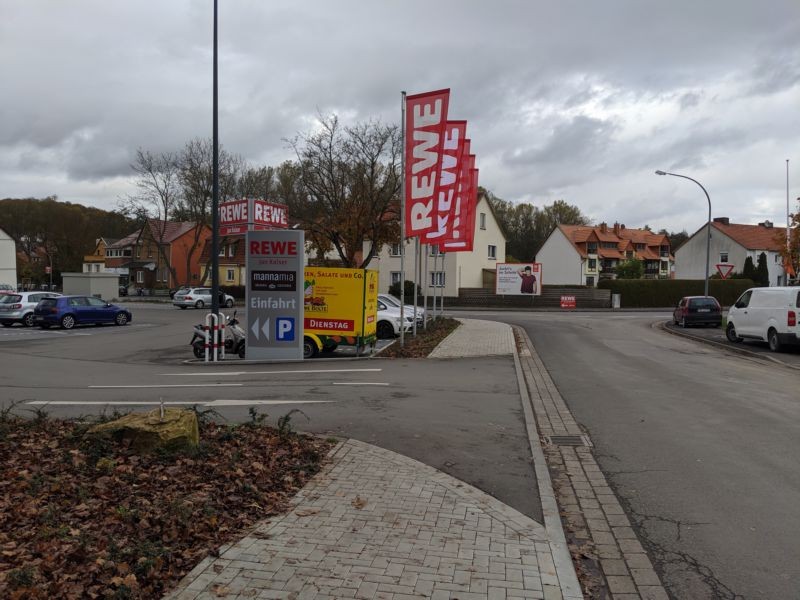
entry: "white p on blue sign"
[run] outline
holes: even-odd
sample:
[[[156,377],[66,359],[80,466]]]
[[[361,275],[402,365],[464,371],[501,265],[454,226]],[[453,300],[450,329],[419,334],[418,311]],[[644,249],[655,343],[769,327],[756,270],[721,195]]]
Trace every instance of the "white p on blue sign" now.
[[[295,230],[249,231],[246,236],[247,266],[246,300],[248,324],[246,342],[246,359],[302,359],[304,271],[303,262],[304,232]]]

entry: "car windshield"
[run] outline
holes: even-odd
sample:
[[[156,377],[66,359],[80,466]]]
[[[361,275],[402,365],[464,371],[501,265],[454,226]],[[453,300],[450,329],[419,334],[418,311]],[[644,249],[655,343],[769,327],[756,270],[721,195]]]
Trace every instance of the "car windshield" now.
[[[187,288],[180,288],[182,289],[178,289],[175,293],[177,294],[184,295],[189,293],[191,291]]]
[[[385,303],[393,306],[398,307],[400,306],[400,301],[391,296],[381,296],[381,300],[385,302]]]
[[[715,309],[717,308],[717,304],[715,300],[711,298],[700,298],[698,299],[693,299],[691,302],[692,306],[696,308],[710,308]]]
[[[54,298],[46,298],[41,300],[39,304],[42,306],[54,306],[57,304],[57,300]]]
[[[20,302],[22,298],[20,295],[12,294],[8,294],[0,296],[0,303],[7,304],[12,304]]]

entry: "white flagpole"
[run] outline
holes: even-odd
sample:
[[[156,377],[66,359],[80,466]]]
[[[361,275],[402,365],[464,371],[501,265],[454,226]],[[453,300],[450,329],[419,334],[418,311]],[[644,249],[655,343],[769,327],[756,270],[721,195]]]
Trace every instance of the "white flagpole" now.
[[[414,280],[413,303],[414,301],[413,318],[413,335],[417,336],[417,287],[419,284],[419,271],[421,270],[420,251],[420,240],[418,235],[415,239],[415,259]]]
[[[424,256],[424,272],[422,278],[422,284],[424,292],[424,297],[423,310],[427,312],[428,308],[427,302],[428,298],[428,282],[427,278],[428,272],[428,257],[430,253],[430,245],[425,243]],[[423,328],[427,330],[427,315],[424,321]],[[435,269],[436,258],[434,256],[434,271]],[[434,289],[434,304],[435,302],[435,287]]]
[[[400,191],[401,199],[400,238],[400,299],[401,303],[400,310],[400,346],[404,347],[404,331],[405,327],[404,312],[404,296],[405,266],[404,262],[405,248],[405,187],[406,183],[405,162],[406,140],[406,92],[402,90],[401,95],[401,187]]]
[[[444,293],[446,285],[446,272],[445,263],[446,255],[442,252],[442,262],[441,266],[442,278],[442,287],[440,297],[439,317],[443,317],[443,309]]]

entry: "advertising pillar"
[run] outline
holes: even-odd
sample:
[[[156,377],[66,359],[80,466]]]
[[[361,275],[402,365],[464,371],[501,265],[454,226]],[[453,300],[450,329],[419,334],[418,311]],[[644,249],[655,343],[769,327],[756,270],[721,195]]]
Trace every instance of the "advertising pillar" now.
[[[247,270],[246,301],[248,321],[246,341],[246,356],[248,360],[281,359],[303,359],[303,272],[304,232],[296,230],[281,231],[249,231],[246,236]]]

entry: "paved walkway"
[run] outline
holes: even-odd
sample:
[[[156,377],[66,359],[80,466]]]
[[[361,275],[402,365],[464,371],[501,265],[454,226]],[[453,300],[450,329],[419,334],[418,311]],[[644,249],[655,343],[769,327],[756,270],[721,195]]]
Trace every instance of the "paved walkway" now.
[[[583,597],[567,546],[545,453],[558,464],[557,483],[572,537],[583,538],[583,551],[598,556],[610,599],[660,599],[667,598],[617,501],[592,459],[590,448],[559,448],[547,442],[544,450],[539,435],[581,434],[525,333],[517,328],[521,350],[518,354],[512,327],[493,321],[461,319],[461,326],[435,349],[430,358],[509,355],[514,361],[545,523],[538,523],[474,487],[407,457],[352,439],[337,445],[327,465],[293,500],[289,513],[263,521],[241,541],[220,549],[219,558],[205,558],[167,598],[171,600],[190,600],[226,597],[299,600],[348,598],[382,600],[501,600],[515,598],[555,600],[576,600]],[[584,522],[579,509],[593,511]]]

